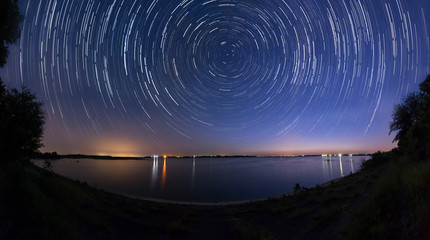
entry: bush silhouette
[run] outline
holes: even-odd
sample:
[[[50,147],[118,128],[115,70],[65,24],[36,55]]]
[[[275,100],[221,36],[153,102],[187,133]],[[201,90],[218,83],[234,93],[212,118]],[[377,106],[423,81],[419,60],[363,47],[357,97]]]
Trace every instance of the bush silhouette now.
[[[44,120],[44,114],[42,108],[42,104],[36,100],[36,96],[23,87],[21,91],[14,89],[8,90],[0,78],[0,158],[2,161],[6,161],[14,159],[29,159],[42,145],[42,140]]]

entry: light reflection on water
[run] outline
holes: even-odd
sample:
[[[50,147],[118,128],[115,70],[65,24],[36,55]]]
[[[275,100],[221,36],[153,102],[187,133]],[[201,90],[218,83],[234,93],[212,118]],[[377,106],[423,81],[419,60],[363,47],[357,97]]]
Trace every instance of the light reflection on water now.
[[[166,180],[166,167],[167,169],[166,162],[166,157],[164,157],[164,160],[163,169],[161,183],[161,188],[163,191],[164,187]]]
[[[194,189],[195,179],[195,156],[193,156],[193,162],[192,177],[192,186]]]
[[[152,191],[156,183],[157,177],[158,161],[158,156],[153,156],[152,172],[151,177],[151,189]]]
[[[312,187],[349,174],[359,170],[361,162],[369,157],[345,156],[293,157],[285,158],[280,157],[238,158],[165,158],[161,159],[157,156],[143,160],[62,159],[53,161],[52,165],[55,172],[70,178],[84,181],[93,186],[117,193],[146,198],[151,198],[176,201],[199,202],[223,202],[262,199],[273,196],[278,196],[292,191],[296,183],[306,187]],[[36,165],[43,166],[43,161],[34,161]]]

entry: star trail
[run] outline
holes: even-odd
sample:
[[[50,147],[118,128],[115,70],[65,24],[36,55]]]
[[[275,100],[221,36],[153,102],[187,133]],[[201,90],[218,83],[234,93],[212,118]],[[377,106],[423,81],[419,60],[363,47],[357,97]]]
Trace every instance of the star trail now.
[[[11,52],[7,64],[0,74],[8,86],[17,87],[23,84],[35,92],[44,104],[46,115],[44,150],[65,153],[148,155],[155,154],[301,154],[348,151],[356,153],[391,149],[393,136],[388,136],[388,126],[394,104],[399,103],[408,92],[416,90],[418,85],[430,71],[430,0],[383,0],[377,1],[355,0],[311,0],[303,1],[275,0],[271,1],[195,0],[172,1],[164,0],[51,0],[41,1],[30,0],[19,2],[24,18],[21,37],[16,45],[10,47]]]

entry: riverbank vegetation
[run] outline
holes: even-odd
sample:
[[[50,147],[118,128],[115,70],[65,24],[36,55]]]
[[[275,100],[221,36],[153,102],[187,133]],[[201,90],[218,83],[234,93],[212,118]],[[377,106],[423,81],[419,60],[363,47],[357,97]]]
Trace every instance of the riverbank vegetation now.
[[[394,106],[393,120],[390,125],[390,131],[396,133],[394,140],[398,142],[398,148],[388,153],[381,153],[368,163],[369,167],[378,167],[379,163],[390,162],[390,167],[377,183],[371,197],[354,215],[348,229],[348,236],[352,239],[370,238],[375,239],[430,239],[430,190],[429,186],[430,182],[430,75],[420,85],[420,90],[408,95],[401,104]]]

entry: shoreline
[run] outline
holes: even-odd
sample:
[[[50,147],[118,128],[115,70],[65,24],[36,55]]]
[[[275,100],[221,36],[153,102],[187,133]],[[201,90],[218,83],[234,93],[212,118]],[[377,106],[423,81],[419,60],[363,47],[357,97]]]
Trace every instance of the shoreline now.
[[[101,189],[94,188],[96,189],[105,191],[109,193],[125,197],[132,199],[152,202],[159,203],[165,203],[178,205],[193,206],[227,206],[245,204],[250,203],[261,202],[270,199],[279,199],[285,196],[285,197],[294,195],[294,193],[292,192],[284,194],[278,196],[274,196],[265,198],[257,199],[245,200],[237,201],[215,202],[202,202],[182,201],[166,200],[162,199],[146,197],[140,197],[132,195],[124,194],[116,192],[108,191]],[[93,186],[88,185],[91,187]]]

